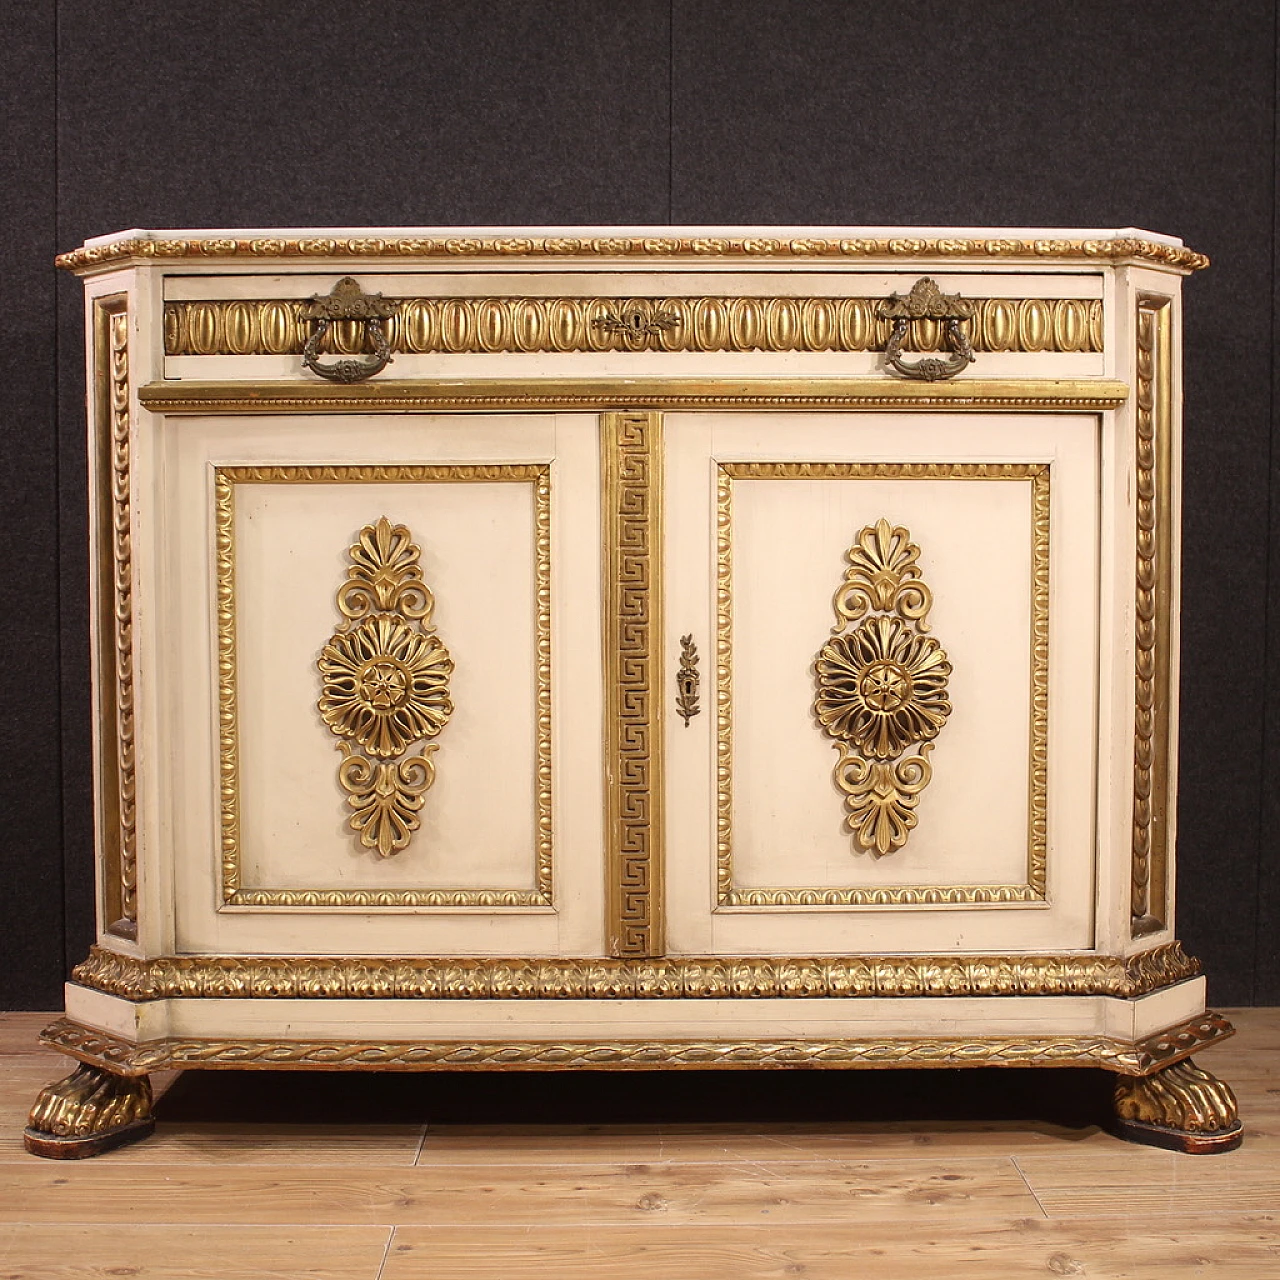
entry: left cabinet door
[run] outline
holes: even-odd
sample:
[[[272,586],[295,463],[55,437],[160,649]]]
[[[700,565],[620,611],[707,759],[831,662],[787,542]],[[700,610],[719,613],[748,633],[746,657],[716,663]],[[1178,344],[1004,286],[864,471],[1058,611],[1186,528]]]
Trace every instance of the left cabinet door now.
[[[154,519],[141,522],[152,599],[140,598],[137,617],[150,658],[154,702],[140,744],[155,798],[144,856],[172,909],[172,943],[180,953],[483,955],[599,954],[602,949],[599,477],[596,419],[582,415],[379,415],[237,415],[155,420]]]

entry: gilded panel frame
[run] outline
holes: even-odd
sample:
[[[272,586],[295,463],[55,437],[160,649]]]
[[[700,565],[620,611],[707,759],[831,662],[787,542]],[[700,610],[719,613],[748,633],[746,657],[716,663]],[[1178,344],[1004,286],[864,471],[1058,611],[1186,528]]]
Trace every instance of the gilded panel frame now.
[[[1047,850],[1049,614],[1051,463],[730,462],[718,461],[716,475],[715,575],[716,579],[716,908],[834,908],[904,906],[1047,905]],[[974,480],[1030,482],[1031,489],[1031,663],[1027,875],[1025,884],[850,887],[790,887],[739,889],[733,881],[732,829],[733,825],[732,686],[733,649],[732,484],[735,479],[837,479]]]
[[[424,464],[215,466],[213,475],[214,503],[221,902],[223,906],[274,908],[478,908],[485,909],[553,906],[553,817],[551,659],[551,469],[548,463],[506,463],[502,464]],[[239,736],[237,692],[237,621],[235,587],[235,486],[251,484],[418,483],[531,483],[534,497],[535,634],[536,638],[536,713],[535,888],[531,890],[489,889],[340,890],[318,889],[245,888],[242,881],[240,830]]]

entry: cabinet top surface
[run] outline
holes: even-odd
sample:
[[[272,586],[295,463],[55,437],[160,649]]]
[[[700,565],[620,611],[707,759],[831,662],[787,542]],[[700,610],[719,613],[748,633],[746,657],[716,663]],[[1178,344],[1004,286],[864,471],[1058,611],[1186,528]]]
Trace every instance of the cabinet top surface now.
[[[814,226],[661,226],[278,228],[128,230],[90,239],[80,248],[58,257],[58,266],[81,273],[130,263],[181,264],[184,271],[196,263],[277,266],[385,260],[409,263],[425,260],[506,263],[521,259],[606,264],[643,261],[648,269],[727,260],[819,260],[833,265],[986,262],[1014,267],[1040,264],[1149,265],[1187,273],[1208,265],[1208,258],[1184,246],[1180,239],[1140,229]]]

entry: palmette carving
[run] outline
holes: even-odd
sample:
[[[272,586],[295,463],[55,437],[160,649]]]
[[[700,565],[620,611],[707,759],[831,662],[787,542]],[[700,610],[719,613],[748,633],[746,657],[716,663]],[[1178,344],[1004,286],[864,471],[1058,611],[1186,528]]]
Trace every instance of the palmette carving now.
[[[428,744],[421,754],[396,761],[371,763],[344,742],[339,744],[345,757],[339,769],[339,782],[349,794],[348,804],[355,810],[348,822],[366,847],[374,848],[383,857],[404,850],[420,822],[418,815],[425,802],[425,793],[435,780],[435,767],[432,756],[439,744]]]
[[[418,755],[396,760],[414,744],[439,734],[453,710],[447,686],[454,662],[429,623],[434,601],[418,567],[421,553],[405,525],[393,525],[385,516],[363,528],[349,552],[352,563],[336,600],[345,620],[322,650],[317,665],[324,682],[318,707],[323,721],[340,740],[343,759],[337,774],[353,812],[348,821],[363,845],[384,857],[403,851],[419,826],[424,796],[436,777],[432,755],[439,744],[430,744]]]
[[[891,527],[883,520],[862,530],[846,555],[851,564],[844,576],[845,582],[835,593],[833,604],[838,619],[831,632],[837,635],[845,624],[858,622],[870,611],[895,612],[905,619],[915,621],[921,631],[929,631],[926,617],[932,605],[932,594],[924,582],[917,562],[921,551],[911,542],[905,529]]]
[[[835,784],[845,797],[846,823],[858,847],[881,857],[902,848],[917,821],[915,810],[921,793],[933,774],[927,753],[951,711],[946,684],[952,668],[943,649],[933,637],[923,634],[932,597],[920,579],[919,552],[906,529],[883,520],[861,530],[847,556],[852,564],[834,598],[837,634],[823,646],[816,659],[817,689],[814,711],[820,727],[835,740],[841,755],[834,771]],[[923,748],[918,754],[896,760],[912,745]]]
[[[846,797],[847,824],[861,846],[887,852],[901,848],[918,820],[915,811],[919,796],[933,775],[927,758],[933,744],[926,744],[919,753],[891,763],[865,760],[859,755],[843,748],[834,774],[836,785]]]

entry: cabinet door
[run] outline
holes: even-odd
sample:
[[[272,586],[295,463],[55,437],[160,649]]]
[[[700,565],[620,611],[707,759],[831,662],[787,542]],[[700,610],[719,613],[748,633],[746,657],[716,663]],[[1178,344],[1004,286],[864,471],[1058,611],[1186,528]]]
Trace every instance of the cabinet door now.
[[[699,653],[700,713],[689,720],[667,711],[669,949],[722,955],[1088,948],[1093,942],[1099,423],[1097,415],[760,414],[673,415],[667,419],[667,655],[675,666],[687,635]]]
[[[599,487],[596,419],[569,415],[372,415],[307,418],[272,416],[174,419],[164,438],[166,486],[154,537],[160,607],[151,637],[159,656],[155,769],[166,804],[154,828],[172,877],[178,951],[445,955],[598,953],[602,946]]]

